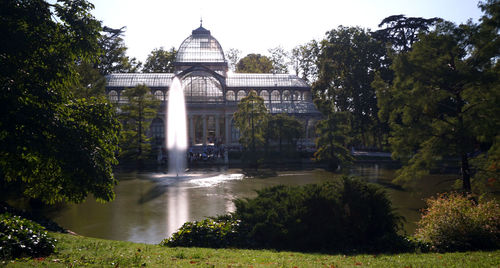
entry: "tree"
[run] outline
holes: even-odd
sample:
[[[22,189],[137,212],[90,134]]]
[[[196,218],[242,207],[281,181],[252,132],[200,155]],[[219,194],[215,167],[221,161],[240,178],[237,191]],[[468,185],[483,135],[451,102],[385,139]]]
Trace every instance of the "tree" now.
[[[105,26],[103,29],[103,33],[99,40],[99,45],[101,49],[101,52],[97,66],[96,66],[102,75],[106,75],[112,73],[128,73],[137,72],[142,64],[134,58],[129,58],[126,54],[127,48],[124,43],[122,36],[124,32],[125,27],[118,29],[109,28]]]
[[[372,32],[372,36],[376,39],[385,43],[389,43],[396,51],[403,52],[408,52],[411,48],[413,44],[419,40],[418,34],[427,33],[431,27],[443,19],[435,18],[426,19],[419,17],[407,17],[403,15],[392,15],[382,20],[378,27],[386,26],[385,28]]]
[[[326,38],[321,44],[321,51],[318,59],[319,71],[318,79],[312,86],[313,93],[316,99],[316,104],[320,106],[327,105],[325,109],[319,108],[326,113],[335,112],[348,112],[352,114],[350,130],[353,131],[352,135],[356,138],[355,143],[367,146],[381,146],[380,136],[382,136],[380,125],[377,116],[378,109],[375,91],[371,84],[377,71],[383,73],[388,66],[385,61],[386,51],[382,44],[371,37],[368,31],[359,28],[338,26],[339,28],[329,31]]]
[[[18,197],[36,198],[47,203],[62,201],[82,202],[90,193],[99,200],[109,201],[114,198],[113,187],[116,182],[112,172],[113,165],[117,163],[114,155],[117,150],[117,133],[120,127],[114,116],[114,108],[101,99],[74,99],[69,88],[77,79],[75,70],[76,62],[91,62],[98,57],[98,43],[100,23],[91,16],[90,11],[94,6],[85,1],[62,1],[52,4],[40,0],[26,1],[7,0],[0,3],[0,33],[4,39],[0,51],[0,186],[1,198]]]
[[[100,74],[99,70],[95,68],[93,64],[88,62],[81,62],[76,65],[77,79],[72,87],[70,88],[75,98],[85,98],[87,99],[93,97],[105,97],[105,87],[106,81],[104,75]]]
[[[349,132],[349,124],[348,119],[350,115],[346,112],[332,112],[327,115],[326,119],[319,121],[316,127],[316,132],[318,136],[316,143],[317,150],[314,154],[314,159],[319,162],[323,162],[327,164],[328,169],[333,170],[344,165],[348,165],[354,160],[347,148],[347,145],[351,139],[345,134]]]
[[[238,64],[236,66],[236,72],[239,73],[271,73],[272,69],[273,69],[273,65],[271,61],[268,57],[260,55],[261,54],[249,54],[243,58],[239,60]]]
[[[282,153],[282,146],[283,142],[286,142],[288,148],[291,149],[291,148],[295,149],[297,140],[303,135],[303,127],[301,123],[295,117],[289,116],[285,114],[279,114],[275,115],[269,116],[268,123],[266,130],[266,135],[267,139],[277,140],[279,145],[279,152]]]
[[[299,76],[307,82],[313,82],[317,79],[318,73],[318,67],[317,62],[320,51],[318,41],[313,40],[308,43],[304,45],[300,45],[292,49],[291,56],[291,65],[297,76]]]
[[[141,64],[136,62],[135,59],[131,59],[125,55],[127,49],[122,40],[121,37],[124,31],[124,27],[120,29],[114,29],[104,26],[99,39],[100,53],[99,58],[89,62],[77,61],[76,71],[78,74],[78,78],[71,88],[74,96],[78,98],[101,97],[105,95],[105,75],[114,72],[136,72]]]
[[[268,117],[268,111],[264,104],[264,99],[252,91],[248,96],[243,98],[238,104],[238,109],[234,114],[234,122],[240,133],[239,143],[244,147],[245,151],[250,152],[253,160],[255,161],[256,159],[257,148],[261,148],[265,142],[264,135]]]
[[[229,69],[233,71],[236,71],[236,67],[238,62],[239,62],[241,55],[241,51],[237,49],[231,48],[226,52],[226,54],[225,56],[228,61]]]
[[[177,53],[176,49],[173,47],[168,51],[163,49],[163,47],[158,48],[154,50],[149,54],[143,67],[142,72],[147,73],[174,73],[174,67],[173,63],[175,62]]]
[[[135,160],[138,168],[142,168],[142,161],[151,156],[151,148],[150,139],[146,135],[146,131],[149,127],[152,119],[156,117],[160,102],[151,94],[151,90],[145,85],[139,85],[134,88],[126,89],[122,94],[127,99],[127,103],[120,107],[122,112],[120,116],[122,121],[123,129],[120,136],[120,146],[122,149],[120,158],[124,160]]]
[[[277,48],[272,48],[267,51],[270,53],[270,59],[272,63],[272,73],[277,74],[284,74],[288,72],[288,62],[289,56],[287,52],[281,47],[275,47]]]
[[[399,170],[397,180],[405,180],[417,178],[435,168],[439,160],[444,158],[456,159],[461,169],[462,188],[464,192],[471,192],[471,176],[470,159],[475,155],[481,154],[482,148],[493,148],[499,134],[500,122],[498,115],[500,111],[498,104],[500,99],[499,80],[499,64],[500,48],[498,41],[498,21],[496,27],[486,29],[484,24],[479,26],[471,24],[456,26],[448,22],[438,24],[435,31],[421,37],[420,41],[416,42],[410,52],[397,55],[392,65],[395,75],[392,86],[378,80],[377,92],[381,118],[388,121],[391,127],[391,136],[390,141],[394,157],[403,161],[404,166]],[[497,40],[495,48],[484,46],[486,40]],[[490,156],[498,160],[498,155]],[[485,29],[483,33],[479,29]]]

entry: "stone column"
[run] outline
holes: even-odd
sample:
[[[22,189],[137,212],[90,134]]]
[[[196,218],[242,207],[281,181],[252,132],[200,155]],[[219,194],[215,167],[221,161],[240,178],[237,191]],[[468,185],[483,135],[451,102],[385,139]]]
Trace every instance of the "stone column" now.
[[[203,132],[203,135],[202,144],[205,145],[207,144],[207,117],[206,115],[202,115]]]
[[[189,115],[189,134],[191,141],[191,145],[195,145],[195,137],[194,120],[194,115]]]
[[[220,141],[220,127],[219,114],[216,114],[215,117],[215,137],[217,141]]]
[[[230,144],[230,134],[231,136],[230,129],[230,116],[231,115],[227,114],[225,116],[225,144],[228,145]]]

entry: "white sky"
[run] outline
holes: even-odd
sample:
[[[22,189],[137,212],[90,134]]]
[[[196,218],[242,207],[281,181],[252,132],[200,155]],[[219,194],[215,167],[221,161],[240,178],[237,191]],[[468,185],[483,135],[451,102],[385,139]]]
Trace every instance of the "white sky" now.
[[[255,0],[249,1],[223,0],[90,0],[95,6],[93,13],[96,19],[103,21],[104,25],[114,28],[127,27],[124,40],[128,50],[128,55],[144,62],[148,54],[155,48],[163,47],[167,49],[173,46],[177,49],[185,38],[189,36],[192,30],[200,26],[200,17],[203,17],[203,24],[219,42],[225,51],[232,47],[242,51],[242,57],[250,53],[268,54],[267,49],[281,46],[287,50],[315,39],[319,40],[324,37],[326,31],[333,29],[339,25],[378,29],[377,25],[387,16],[401,14],[412,17],[440,17],[456,23],[464,23],[471,17],[476,23],[482,14],[477,6],[478,0],[323,0]]]

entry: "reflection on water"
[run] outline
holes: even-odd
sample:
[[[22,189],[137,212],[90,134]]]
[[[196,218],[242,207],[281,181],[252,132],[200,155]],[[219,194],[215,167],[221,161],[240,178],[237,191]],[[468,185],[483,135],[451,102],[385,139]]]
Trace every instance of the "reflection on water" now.
[[[168,222],[166,232],[168,234],[174,233],[178,228],[180,226],[185,222],[189,220],[188,216],[189,214],[189,199],[187,198],[186,191],[182,190],[177,187],[171,187],[168,189],[167,200],[167,208],[166,218]]]
[[[68,205],[61,209],[51,213],[50,217],[64,227],[82,235],[109,239],[148,243],[157,243],[169,236],[187,221],[200,220],[206,217],[219,215],[234,211],[235,207],[232,201],[237,198],[252,197],[256,195],[255,190],[280,184],[299,185],[329,181],[339,175],[320,170],[305,170],[276,172],[273,176],[265,178],[244,178],[239,170],[230,170],[219,172],[201,170],[191,172],[181,177],[174,177],[159,173],[140,174],[130,173],[116,174],[119,184],[115,187],[116,199],[112,202],[104,204],[98,203],[91,199],[80,205]],[[448,188],[451,182],[443,183],[451,176],[436,175],[427,177],[409,189],[405,189],[390,182],[394,177],[394,170],[375,164],[368,165],[355,165],[349,173],[386,187],[394,206],[399,213],[406,217],[405,229],[411,234],[415,228],[414,222],[419,218],[419,210],[424,206],[423,198]]]

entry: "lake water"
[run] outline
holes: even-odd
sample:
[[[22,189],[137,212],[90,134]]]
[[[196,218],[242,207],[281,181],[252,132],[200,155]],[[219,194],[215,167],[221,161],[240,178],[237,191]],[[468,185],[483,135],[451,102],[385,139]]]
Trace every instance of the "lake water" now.
[[[257,178],[245,178],[240,169],[203,169],[190,171],[187,176],[180,178],[171,177],[162,173],[121,173],[115,174],[120,183],[115,187],[116,199],[112,202],[102,204],[90,198],[84,203],[76,205],[65,205],[48,213],[51,218],[63,227],[85,236],[145,243],[158,243],[173,233],[186,221],[200,220],[206,217],[220,215],[234,210],[233,199],[257,196],[255,190],[279,184],[298,185],[326,182],[340,175],[318,169],[307,170],[270,171],[266,176]],[[413,233],[421,209],[424,205],[424,198],[449,188],[456,176],[444,175],[432,175],[405,189],[391,183],[395,175],[394,170],[378,164],[356,164],[349,173],[361,177],[367,181],[381,184],[386,188],[395,209],[406,218],[405,229],[408,233]]]

